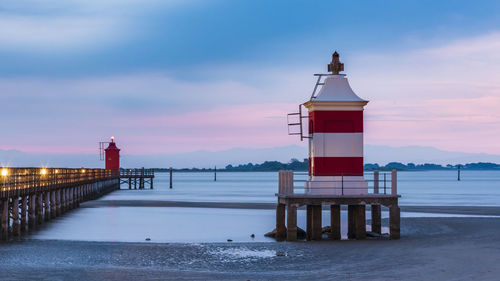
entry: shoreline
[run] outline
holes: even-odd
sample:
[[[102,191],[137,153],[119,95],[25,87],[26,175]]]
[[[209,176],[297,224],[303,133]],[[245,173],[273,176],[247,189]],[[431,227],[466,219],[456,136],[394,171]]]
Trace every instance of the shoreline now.
[[[236,202],[199,202],[177,201],[147,200],[93,200],[81,204],[81,208],[115,207],[177,207],[200,208],[212,208],[235,209],[249,209],[270,210],[276,208],[276,203],[258,203]],[[400,204],[401,212],[437,213],[448,214],[471,215],[479,215],[500,216],[500,206],[433,206],[401,205]],[[323,206],[323,210],[328,210],[328,206]],[[368,204],[365,209],[370,210],[370,206]],[[348,208],[342,206],[344,211]]]
[[[500,272],[497,262],[500,258],[500,218],[406,218],[402,221],[401,240],[357,240],[264,243],[178,243],[96,242],[29,239],[0,244],[1,272],[0,280],[64,280],[69,279],[92,280],[163,280],[167,279],[224,280],[288,280],[292,278],[298,280],[324,279],[359,280],[497,280]]]

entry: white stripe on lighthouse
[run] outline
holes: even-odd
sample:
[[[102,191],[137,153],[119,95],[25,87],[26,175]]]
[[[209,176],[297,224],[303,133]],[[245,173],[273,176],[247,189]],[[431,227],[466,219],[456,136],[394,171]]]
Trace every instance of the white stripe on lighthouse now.
[[[311,148],[311,157],[363,157],[363,133],[313,133],[310,146]]]

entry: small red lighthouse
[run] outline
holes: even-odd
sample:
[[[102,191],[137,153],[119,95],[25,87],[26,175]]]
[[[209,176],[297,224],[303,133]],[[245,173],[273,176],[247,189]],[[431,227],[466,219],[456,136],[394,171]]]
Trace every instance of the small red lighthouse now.
[[[105,169],[111,169],[118,170],[120,167],[119,161],[120,155],[120,150],[116,145],[114,141],[114,137],[111,137],[111,141],[108,146],[105,150]]]

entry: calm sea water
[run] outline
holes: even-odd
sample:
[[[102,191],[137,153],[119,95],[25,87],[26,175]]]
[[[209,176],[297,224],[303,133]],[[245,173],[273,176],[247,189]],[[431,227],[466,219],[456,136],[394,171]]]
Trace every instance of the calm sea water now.
[[[231,238],[235,242],[267,241],[270,242],[274,240],[264,237],[263,234],[274,228],[275,218],[274,210],[218,209],[217,208],[180,208],[180,207],[99,207],[99,208],[79,208],[44,225],[43,229],[35,233],[30,237],[35,239],[83,240],[82,241],[121,241],[121,242],[145,242],[150,243],[150,242],[180,242],[180,243],[224,242]],[[174,173],[173,188],[169,188],[169,173],[156,173],[154,190],[129,190],[125,189],[111,193],[98,200],[165,200],[165,201],[190,201],[190,202],[246,202],[249,203],[271,203],[277,201],[274,194],[277,192],[277,172],[235,172],[217,174],[217,181],[213,181],[213,173]],[[398,189],[402,196],[400,203],[402,205],[500,206],[500,171],[462,171],[462,181],[458,182],[454,171],[398,172]],[[298,226],[305,228],[305,211],[298,210]],[[403,213],[402,216],[451,216],[441,214]],[[323,216],[323,225],[329,225],[329,214],[325,211]],[[144,240],[149,237],[152,240],[147,242]],[[342,213],[344,223],[346,214]],[[342,228],[344,237],[346,227]],[[300,176],[299,179],[305,179],[305,176]],[[255,234],[255,238],[251,238],[251,234]],[[383,217],[388,217],[384,212]]]
[[[154,190],[126,190],[105,196],[100,200],[154,200],[204,202],[244,202],[267,203],[276,202],[275,194],[277,190],[278,172],[219,172],[215,183],[213,173],[180,173],[173,174],[173,188],[169,190],[169,173],[155,173]],[[457,171],[424,171],[422,172],[398,172],[398,193],[402,194],[399,205],[431,205],[442,206],[446,205],[461,206],[500,206],[500,171],[462,171],[461,181],[457,181]],[[306,180],[306,175],[298,175],[297,180]],[[380,188],[383,193],[383,181],[381,176]],[[390,183],[387,183],[387,192],[390,193]],[[296,181],[295,186],[299,187],[302,183]],[[386,177],[389,181],[390,174]]]

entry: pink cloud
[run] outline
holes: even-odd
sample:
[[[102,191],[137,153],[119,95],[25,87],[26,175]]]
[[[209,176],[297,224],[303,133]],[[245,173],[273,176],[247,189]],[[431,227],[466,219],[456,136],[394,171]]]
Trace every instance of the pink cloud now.
[[[178,81],[163,74],[140,74],[121,77],[107,77],[58,80],[8,79],[0,80],[0,102],[10,105],[0,112],[0,119],[9,121],[2,123],[3,134],[0,147],[33,152],[62,153],[97,153],[97,142],[114,135],[125,154],[171,153],[201,150],[223,150],[235,147],[269,147],[300,144],[298,138],[287,135],[286,114],[297,110],[297,105],[307,100],[314,84],[311,66],[294,66],[295,72],[284,75],[284,71],[231,65],[216,70],[221,73],[244,68],[247,80],[234,78],[227,81]],[[346,68],[354,92],[371,101],[366,108],[365,143],[396,146],[417,145],[433,146],[441,149],[468,152],[500,153],[500,117],[498,109],[500,102],[500,83],[497,76],[500,71],[500,34],[495,33],[451,42],[440,47],[396,53],[378,53],[374,55],[357,54]]]
[[[477,152],[500,154],[498,143],[500,139],[500,113],[496,108],[500,101],[500,97],[493,96],[475,98],[439,99],[433,99],[394,104],[387,102],[373,102],[367,110],[366,131],[365,142],[372,144],[401,146],[402,145],[427,145],[450,151]]]

